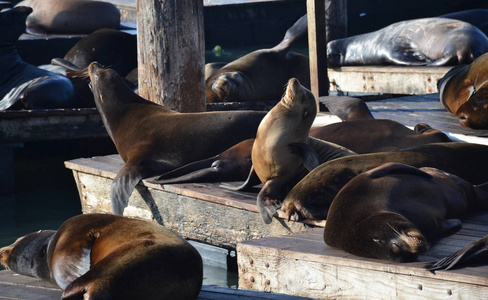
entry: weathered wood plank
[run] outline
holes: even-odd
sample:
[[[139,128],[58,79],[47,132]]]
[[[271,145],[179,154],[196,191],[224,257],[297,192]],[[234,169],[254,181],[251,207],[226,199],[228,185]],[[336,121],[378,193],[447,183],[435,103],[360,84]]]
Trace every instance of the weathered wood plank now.
[[[33,278],[16,274],[8,270],[0,271],[0,299],[9,299],[28,300],[32,299],[41,300],[45,300],[60,299],[62,291],[57,287],[43,281]],[[235,289],[213,286],[204,285],[197,299],[202,300],[221,300],[244,299],[274,299],[295,300],[308,299],[310,298],[296,297],[279,294],[262,292],[249,290]]]
[[[377,93],[417,95],[435,93],[437,92],[437,81],[441,78],[449,71],[451,67],[427,67],[423,66],[419,67],[383,66],[354,66],[350,67],[345,67],[328,69],[328,73],[331,91],[344,92]]]
[[[323,241],[323,230],[319,228],[283,237],[273,237],[239,243],[237,247],[239,274],[239,287],[316,298],[339,298],[343,297],[358,299],[409,299],[416,298],[421,299],[444,298],[480,299],[488,297],[488,266],[470,267],[432,273],[423,268],[426,262],[434,261],[454,252],[471,242],[485,235],[488,230],[488,226],[473,225],[472,221],[481,218],[488,219],[488,212],[465,216],[463,220],[463,227],[470,231],[473,226],[478,230],[476,236],[465,236],[462,230],[441,239],[432,245],[430,250],[424,255],[420,256],[418,262],[408,263],[397,263],[381,260],[358,257],[328,246]]]

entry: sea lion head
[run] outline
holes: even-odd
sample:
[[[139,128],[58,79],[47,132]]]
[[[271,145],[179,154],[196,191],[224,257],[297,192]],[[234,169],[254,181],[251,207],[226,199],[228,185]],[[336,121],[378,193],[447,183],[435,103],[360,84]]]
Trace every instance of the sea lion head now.
[[[32,13],[32,8],[24,6],[19,6],[0,13],[0,28],[1,32],[0,37],[0,43],[16,43],[19,37],[25,32],[26,28],[26,20],[28,15]]]
[[[338,67],[342,65],[343,65],[345,56],[345,47],[341,41],[341,39],[337,40],[331,41],[327,44],[327,62],[328,66],[333,67]]]
[[[284,107],[290,110],[294,111],[300,115],[301,119],[309,121],[303,123],[310,128],[317,113],[317,107],[315,98],[311,91],[301,85],[299,81],[295,78],[291,78],[288,82],[285,94],[282,98],[280,102]]]
[[[488,129],[488,81],[487,84],[470,96],[468,100],[463,103],[457,110],[455,114],[458,118],[461,126],[476,129]]]
[[[398,262],[415,261],[419,254],[425,253],[429,248],[429,244],[422,234],[413,224],[400,214],[389,212],[381,212],[366,218],[357,224],[352,231],[352,238],[355,240],[354,245],[355,249],[351,249],[350,253]]]
[[[206,82],[206,100],[208,103],[223,102],[231,101],[236,102],[241,101],[245,101],[246,95],[251,93],[244,94],[246,91],[246,84],[244,84],[244,77],[242,73],[235,71],[228,72],[218,73],[210,77]]]
[[[15,272],[24,275],[31,276],[52,282],[49,269],[47,255],[47,248],[50,241],[55,232],[51,230],[42,230],[19,238],[11,245],[0,248],[0,260],[1,264]]]

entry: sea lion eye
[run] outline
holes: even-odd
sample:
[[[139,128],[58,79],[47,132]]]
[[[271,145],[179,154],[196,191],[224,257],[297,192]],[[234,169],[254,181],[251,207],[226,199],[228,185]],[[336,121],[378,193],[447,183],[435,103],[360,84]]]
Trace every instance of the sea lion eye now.
[[[308,116],[308,112],[306,109],[303,113],[303,118],[306,118]]]

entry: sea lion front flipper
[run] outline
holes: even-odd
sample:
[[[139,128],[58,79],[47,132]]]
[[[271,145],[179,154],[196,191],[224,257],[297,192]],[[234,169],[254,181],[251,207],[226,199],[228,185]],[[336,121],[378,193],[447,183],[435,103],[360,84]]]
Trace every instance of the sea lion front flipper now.
[[[273,216],[277,213],[277,210],[281,207],[281,203],[280,198],[282,199],[280,195],[283,188],[281,183],[278,178],[274,178],[267,181],[259,193],[257,197],[257,204],[259,213],[261,217],[265,224],[271,224]]]
[[[52,59],[51,60],[51,64],[56,66],[60,66],[70,70],[79,72],[83,72],[84,70],[75,65],[71,62],[65,59],[61,58],[54,58]]]
[[[399,65],[426,65],[432,61],[421,51],[416,46],[412,45],[412,41],[403,41],[405,42],[400,42],[394,46],[392,51],[390,51],[388,59],[393,63]]]
[[[409,174],[423,177],[429,179],[433,178],[433,176],[415,167],[408,165],[397,163],[386,163],[382,165],[370,170],[366,172],[370,178],[379,178],[391,174]]]
[[[119,215],[123,215],[124,209],[128,206],[129,198],[132,192],[136,186],[143,177],[142,173],[140,172],[137,164],[126,163],[122,169],[118,172],[111,185],[111,194],[112,210],[114,214]]]
[[[477,260],[481,258],[486,258],[488,255],[488,249],[487,244],[488,240],[488,236],[486,236],[466,246],[454,253],[436,262],[428,264],[425,268],[431,271],[442,269],[448,270],[457,265],[465,263],[471,260]]]
[[[447,219],[442,221],[442,232],[445,233],[456,230],[461,228],[462,224],[461,220],[457,219]]]
[[[290,148],[291,152],[302,157],[303,164],[308,171],[312,171],[315,168],[321,164],[319,156],[317,154],[311,146],[304,143],[292,143],[287,146]]]

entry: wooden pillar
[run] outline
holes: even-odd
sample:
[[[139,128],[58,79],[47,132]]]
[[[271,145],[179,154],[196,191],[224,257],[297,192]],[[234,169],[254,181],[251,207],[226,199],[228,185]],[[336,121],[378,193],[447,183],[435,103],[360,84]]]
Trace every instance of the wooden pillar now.
[[[204,74],[204,37],[203,14],[203,0],[161,0],[157,1],[137,0],[137,25],[139,93],[142,97],[181,112],[205,111]]]
[[[325,0],[307,0],[307,11],[308,33],[309,54],[311,83],[311,90],[315,97],[326,96],[328,95],[329,87],[329,82],[327,74],[327,64],[326,47],[327,43],[326,38]]]
[[[333,0],[329,1],[330,5],[326,12],[326,40],[329,41],[347,37],[347,0]]]

